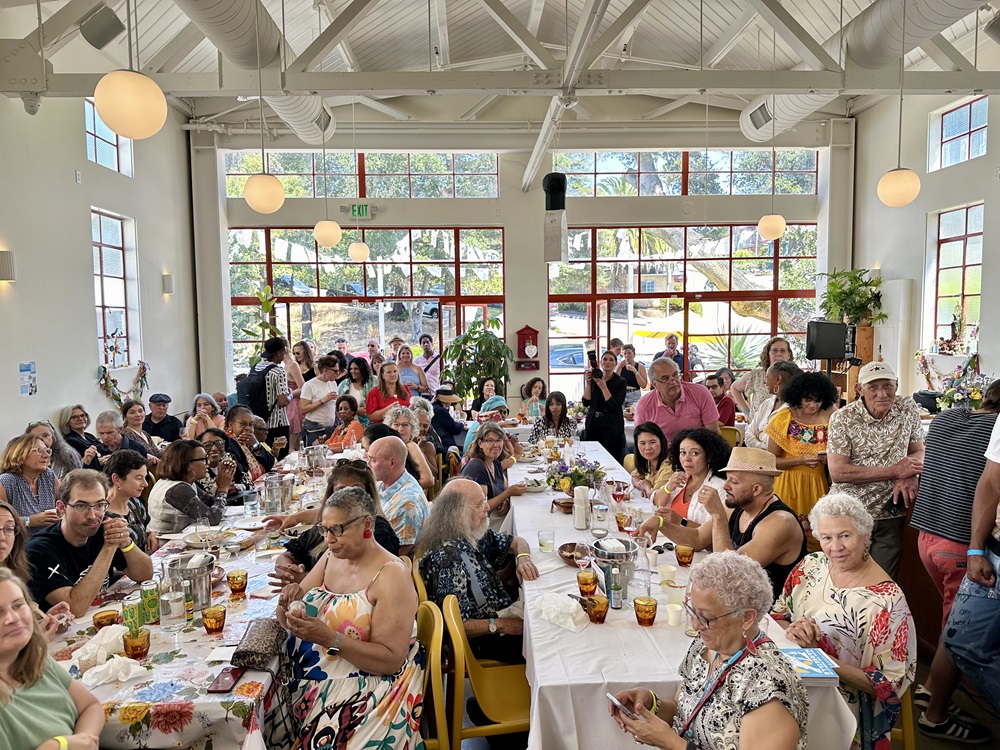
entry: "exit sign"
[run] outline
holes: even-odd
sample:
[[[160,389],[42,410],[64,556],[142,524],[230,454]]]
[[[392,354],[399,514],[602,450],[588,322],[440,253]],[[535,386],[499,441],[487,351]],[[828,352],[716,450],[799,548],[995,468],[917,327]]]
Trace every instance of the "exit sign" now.
[[[377,212],[378,207],[374,205],[365,203],[352,203],[345,206],[341,206],[341,212],[347,214],[348,218],[353,221],[368,220],[372,220]]]

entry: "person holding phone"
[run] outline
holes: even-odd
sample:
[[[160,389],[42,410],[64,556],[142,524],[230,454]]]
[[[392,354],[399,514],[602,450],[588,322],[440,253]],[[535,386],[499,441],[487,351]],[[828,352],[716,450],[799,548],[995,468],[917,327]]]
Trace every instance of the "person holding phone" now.
[[[588,409],[585,425],[586,439],[599,442],[619,464],[624,458],[626,445],[623,409],[627,393],[626,381],[615,372],[618,362],[613,352],[605,351],[597,367],[596,352],[588,352],[591,365],[585,376],[585,384],[582,402]]]

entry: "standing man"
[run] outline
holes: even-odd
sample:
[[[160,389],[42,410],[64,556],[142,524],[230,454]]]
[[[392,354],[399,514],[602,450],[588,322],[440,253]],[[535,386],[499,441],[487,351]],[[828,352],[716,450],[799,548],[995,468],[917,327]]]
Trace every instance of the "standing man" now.
[[[400,541],[400,556],[409,554],[429,512],[429,507],[425,493],[417,480],[405,470],[406,459],[409,454],[405,444],[399,437],[387,436],[371,443],[368,453],[369,466],[376,480],[379,497],[385,515]]]
[[[670,359],[675,363],[679,371],[683,371],[684,357],[679,348],[679,338],[674,334],[669,334],[665,339],[665,350],[655,355],[654,360],[663,357]]]
[[[143,424],[143,430],[153,437],[159,437],[164,441],[169,443],[179,439],[183,426],[179,419],[167,414],[168,405],[172,402],[168,395],[161,393],[155,393],[149,397],[149,413],[146,417]]]
[[[107,498],[107,478],[102,474],[89,468],[70,471],[63,479],[56,506],[62,519],[30,538],[25,551],[32,564],[32,575],[28,586],[37,603],[44,611],[65,600],[76,617],[84,615],[96,597],[124,573],[136,583],[152,579],[153,569],[151,560],[131,539],[126,521],[120,517],[104,517],[109,505]]]
[[[649,377],[654,389],[642,397],[636,404],[635,425],[651,420],[659,426],[670,443],[681,429],[704,427],[721,434],[718,410],[710,393],[703,385],[682,382],[679,368],[672,359],[663,357],[656,359],[649,367]]]
[[[342,337],[337,337],[335,341],[335,349],[343,354],[347,365],[354,359],[354,355],[350,353],[346,339]]]
[[[896,578],[901,557],[906,508],[911,507],[916,497],[919,475],[922,470],[924,453],[923,432],[916,404],[912,399],[897,395],[898,380],[892,369],[885,362],[871,362],[861,368],[858,379],[859,398],[831,416],[827,463],[832,482],[830,492],[845,492],[859,499],[875,519],[871,537],[870,555],[891,577]]]
[[[435,354],[434,350],[433,339],[429,334],[425,333],[420,336],[418,340],[422,350],[421,355],[414,359],[414,363],[422,368],[424,372],[430,392],[433,393],[437,391],[441,374],[441,364],[442,362],[440,353]]]
[[[403,338],[398,335],[394,335],[389,341],[389,349],[386,353],[386,362],[393,362],[397,361],[398,352],[400,347],[405,343]]]
[[[367,354],[366,358],[370,362],[373,355],[377,354],[381,354],[381,347],[379,339],[375,338],[370,338],[367,343]]]
[[[735,403],[731,397],[726,394],[722,379],[718,374],[713,375],[709,375],[705,378],[704,385],[708,389],[714,400],[718,410],[721,425],[732,427],[735,425],[735,414],[736,410]]]
[[[266,341],[263,348],[261,361],[256,364],[249,376],[251,378],[264,376],[268,415],[259,414],[266,422],[268,430],[266,442],[275,448],[275,458],[279,460],[285,455],[287,449],[276,450],[276,442],[283,437],[286,447],[290,434],[289,422],[284,407],[289,403],[289,390],[287,376],[282,364],[287,357],[287,343],[282,337],[272,337]]]

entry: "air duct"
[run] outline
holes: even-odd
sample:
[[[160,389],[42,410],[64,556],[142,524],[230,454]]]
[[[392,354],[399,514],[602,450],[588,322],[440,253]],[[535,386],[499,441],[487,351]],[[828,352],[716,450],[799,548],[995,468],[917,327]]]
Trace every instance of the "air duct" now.
[[[846,45],[846,56],[859,66],[869,69],[882,68],[899,59],[903,13],[903,0],[877,0],[822,45],[834,59],[842,59],[842,44]],[[772,100],[777,114],[774,125],[774,133],[782,133],[838,96],[836,92],[824,93],[761,95],[754,99],[740,113],[741,132],[751,141],[764,142],[771,138]],[[919,46],[986,4],[986,0],[929,0],[922,3],[909,3],[906,12],[906,37],[903,49],[908,52]],[[795,66],[793,70],[809,70],[805,63]]]
[[[257,70],[257,42],[255,28],[255,16],[260,18],[260,67],[264,68],[278,57],[282,41],[280,30],[260,0],[174,0],[176,4],[224,56],[237,67],[246,70]],[[270,107],[304,143],[317,146],[333,136],[336,124],[333,114],[319,96],[264,96]]]

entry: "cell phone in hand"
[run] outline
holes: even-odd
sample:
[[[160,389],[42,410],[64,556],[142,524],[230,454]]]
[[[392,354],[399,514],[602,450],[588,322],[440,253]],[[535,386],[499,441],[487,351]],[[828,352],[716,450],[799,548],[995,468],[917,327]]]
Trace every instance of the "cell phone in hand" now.
[[[629,718],[636,721],[646,721],[624,705],[612,694],[609,692],[605,695],[611,703],[622,713]]]

